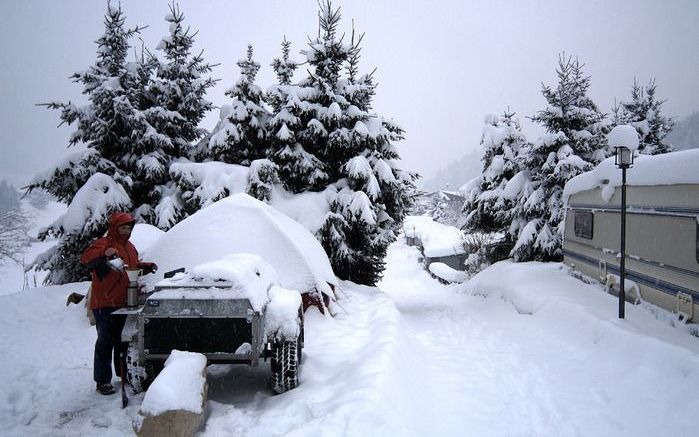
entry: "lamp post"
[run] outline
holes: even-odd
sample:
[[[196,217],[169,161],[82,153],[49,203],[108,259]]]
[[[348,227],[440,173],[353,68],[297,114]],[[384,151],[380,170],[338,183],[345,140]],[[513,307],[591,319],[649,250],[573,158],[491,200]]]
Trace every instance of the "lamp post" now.
[[[626,225],[626,170],[633,165],[633,151],[627,147],[623,146],[614,147],[616,151],[615,160],[615,165],[622,170],[621,201],[621,233],[620,250],[621,254],[620,265],[620,278],[619,301],[619,318],[623,319],[625,316],[625,241]]]

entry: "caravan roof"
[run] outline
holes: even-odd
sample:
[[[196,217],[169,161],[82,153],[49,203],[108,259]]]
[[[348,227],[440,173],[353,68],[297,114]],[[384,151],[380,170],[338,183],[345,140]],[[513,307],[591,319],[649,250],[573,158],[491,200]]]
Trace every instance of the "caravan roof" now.
[[[699,149],[687,150],[652,156],[642,155],[636,157],[633,167],[627,171],[627,185],[636,186],[670,185],[683,184],[699,184]],[[614,165],[614,156],[603,161],[593,170],[574,177],[566,184],[563,195],[565,203],[573,194],[601,187],[602,200],[606,203],[610,200],[615,188],[621,186],[621,171]]]

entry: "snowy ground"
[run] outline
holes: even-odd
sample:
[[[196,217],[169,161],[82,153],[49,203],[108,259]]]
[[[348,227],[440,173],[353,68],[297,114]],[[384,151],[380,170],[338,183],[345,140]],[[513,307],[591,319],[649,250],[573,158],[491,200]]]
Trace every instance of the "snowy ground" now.
[[[646,308],[628,306],[625,321],[616,320],[616,300],[597,286],[584,284],[567,275],[558,264],[497,264],[463,285],[441,285],[419,267],[416,250],[399,242],[390,248],[385,278],[378,289],[343,283],[337,317],[327,318],[314,311],[306,316],[306,342],[300,387],[280,396],[272,396],[266,387],[267,365],[254,369],[237,366],[209,367],[208,422],[201,435],[292,436],[652,436],[695,435],[695,415],[699,408],[699,339],[656,319]],[[0,436],[128,435],[143,396],[130,396],[130,406],[122,411],[119,396],[98,396],[92,382],[92,350],[96,334],[79,306],[65,307],[66,294],[86,288],[86,283],[30,290],[0,297],[5,312],[0,321],[0,371],[5,380],[0,385]]]

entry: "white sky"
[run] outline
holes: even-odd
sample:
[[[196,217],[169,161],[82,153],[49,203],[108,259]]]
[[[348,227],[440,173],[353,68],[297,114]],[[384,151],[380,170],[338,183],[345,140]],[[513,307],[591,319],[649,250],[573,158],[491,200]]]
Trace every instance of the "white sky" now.
[[[524,118],[546,106],[540,91],[542,81],[554,86],[557,55],[562,51],[580,58],[592,79],[591,96],[602,110],[608,112],[615,99],[627,99],[634,76],[644,83],[655,76],[660,97],[666,99],[665,114],[681,118],[699,109],[699,55],[698,44],[699,0],[642,1],[623,0],[547,1],[506,1],[348,0],[335,2],[342,7],[343,21],[340,29],[349,35],[353,18],[359,31],[365,31],[362,68],[366,72],[375,69],[379,86],[374,107],[381,115],[393,118],[407,130],[407,139],[399,144],[404,167],[428,176],[478,145],[483,117],[487,112],[501,112],[508,107]],[[82,100],[79,87],[67,79],[73,72],[87,68],[95,61],[96,40],[102,32],[106,1],[84,0],[29,0],[4,3],[0,17],[0,176],[22,184],[36,172],[50,166],[67,153],[67,138],[73,128],[57,128],[59,114],[36,106],[36,102]],[[220,64],[213,76],[222,80],[208,97],[216,106],[229,102],[222,92],[240,76],[235,61],[243,56],[247,43],[255,45],[255,59],[263,65],[257,81],[265,89],[276,81],[270,63],[280,52],[279,44],[285,34],[293,44],[294,59],[317,29],[316,0],[282,1],[179,1],[190,27],[199,31],[195,48],[204,49],[207,61]],[[167,0],[147,1],[121,0],[129,25],[150,25],[141,36],[150,49],[167,33]],[[525,121],[525,132],[534,138],[541,130]],[[207,117],[204,127],[211,128],[218,117],[218,110]]]

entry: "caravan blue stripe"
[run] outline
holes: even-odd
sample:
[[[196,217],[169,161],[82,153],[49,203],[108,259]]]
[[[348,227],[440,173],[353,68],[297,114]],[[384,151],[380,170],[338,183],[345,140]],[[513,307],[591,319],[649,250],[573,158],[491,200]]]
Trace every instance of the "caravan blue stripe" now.
[[[678,292],[682,292],[691,295],[695,301],[699,301],[699,292],[665,281],[631,270],[626,269],[626,277],[640,284],[654,288],[672,296],[676,296]],[[599,260],[567,249],[563,250],[564,255],[587,263],[593,266],[599,266]],[[620,274],[620,266],[607,263],[607,269],[618,275]]]
[[[699,209],[695,207],[669,206],[641,205],[627,205],[627,213],[660,213],[665,212],[669,213],[693,215],[699,215]],[[579,204],[571,204],[567,206],[572,209],[590,209],[602,211],[620,211],[620,205]]]

